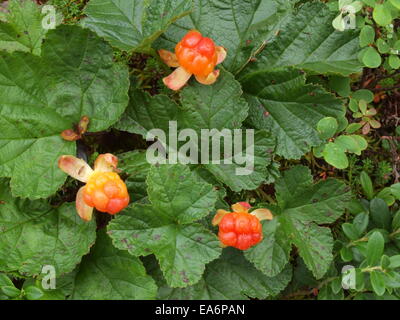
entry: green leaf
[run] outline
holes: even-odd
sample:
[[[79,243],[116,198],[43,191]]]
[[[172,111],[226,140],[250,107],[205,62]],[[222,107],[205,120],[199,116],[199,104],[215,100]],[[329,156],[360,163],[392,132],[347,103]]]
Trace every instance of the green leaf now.
[[[84,257],[75,275],[73,291],[71,299],[76,300],[140,300],[153,299],[156,297],[157,289],[153,279],[147,275],[144,267],[139,258],[133,257],[126,252],[117,249],[113,246],[110,238],[103,232],[99,232],[95,246],[91,250],[90,254]]]
[[[172,100],[163,94],[152,96],[147,92],[137,89],[131,86],[129,94],[130,100],[129,104],[124,114],[119,122],[114,127],[122,131],[126,131],[132,133],[141,134],[145,139],[151,129],[160,129],[167,133],[169,129],[169,121],[173,121],[177,119],[177,114],[181,111],[179,106]]]
[[[385,280],[384,275],[382,272],[373,270],[370,274],[370,279],[372,287],[374,291],[378,296],[382,296],[385,292]]]
[[[262,242],[246,251],[245,253],[245,257],[254,264],[256,268],[268,276],[273,277],[278,275],[284,268],[288,262],[291,249],[291,242],[286,236],[277,217],[271,221],[263,222],[263,238]]]
[[[147,196],[147,190],[146,179],[149,171],[151,167],[150,163],[146,160],[146,152],[135,150],[136,151],[127,152],[123,154],[118,155],[119,160],[119,164],[118,166],[124,173],[128,175],[125,181],[132,201],[141,200]]]
[[[6,16],[7,22],[0,21],[0,49],[8,51],[16,51],[14,50],[30,52],[36,55],[40,55],[42,41],[48,30],[42,27],[42,23],[44,16],[35,2],[27,0],[12,0],[8,2],[8,8],[9,12]]]
[[[0,288],[0,289],[5,295],[11,298],[15,298],[19,296],[21,293],[21,291],[15,287],[13,286],[4,286]]]
[[[363,47],[364,47],[370,44],[373,44],[375,39],[375,31],[373,27],[368,25],[366,25],[361,29],[360,36],[360,46]]]
[[[387,269],[391,263],[391,262],[390,258],[386,255],[384,255],[381,257],[380,264],[381,268],[383,269]]]
[[[336,180],[330,179],[313,184],[311,175],[307,167],[297,166],[284,173],[283,177],[278,180],[275,185],[279,207],[279,211],[272,209],[273,214],[277,216],[270,222],[263,224],[267,231],[264,238],[260,244],[246,253],[246,258],[253,262],[257,268],[269,276],[277,275],[283,268],[288,259],[290,244],[294,245],[299,249],[299,253],[308,267],[313,273],[315,277],[320,278],[326,273],[332,260],[333,239],[329,228],[319,227],[316,223],[330,223],[336,220],[343,212],[350,199],[350,195],[346,189],[344,184]],[[276,218],[278,222],[273,222]]]
[[[373,101],[374,99],[374,94],[372,91],[365,89],[361,89],[352,93],[351,96],[352,98],[360,101],[363,100],[367,103],[369,103]]]
[[[388,206],[384,200],[379,198],[375,198],[371,200],[370,205],[370,214],[373,221],[376,225],[376,226],[380,228],[389,230],[391,224],[392,218],[390,211]]]
[[[325,117],[319,121],[317,125],[317,129],[320,134],[321,139],[328,139],[334,136],[338,128],[338,124],[336,119],[332,117]]]
[[[380,38],[376,40],[376,42],[378,49],[380,53],[385,54],[389,52],[391,48],[390,47],[387,43],[387,42]]]
[[[163,49],[174,50],[175,46],[188,31],[192,29],[198,30],[205,36],[212,38],[217,45],[222,46],[227,49],[228,54],[226,59],[223,64],[224,67],[235,74],[246,66],[258,51],[264,47],[266,42],[270,43],[276,40],[276,33],[287,19],[292,10],[293,5],[290,1],[282,0],[271,0],[267,1],[261,0],[221,1],[194,0],[194,10],[190,15],[180,19],[170,27],[166,33],[156,43],[157,49]]]
[[[194,81],[191,85],[184,88],[181,93],[181,102],[183,106],[183,110],[178,115],[179,126],[183,128],[190,128],[196,130],[199,134],[202,129],[236,129],[241,128],[242,123],[246,118],[248,114],[248,105],[246,101],[242,96],[242,89],[240,85],[230,73],[222,70],[217,82],[211,86],[206,86]]]
[[[398,268],[400,267],[400,255],[394,255],[396,256],[391,256],[390,259],[390,263],[389,268],[393,269]]]
[[[326,162],[339,169],[344,169],[348,167],[348,159],[346,155],[345,150],[341,145],[333,142],[328,142],[330,143],[326,144],[325,148],[322,154]]]
[[[366,231],[369,221],[369,216],[368,214],[364,212],[359,212],[355,217],[353,223],[353,225],[357,230],[359,234],[360,235]]]
[[[0,287],[5,286],[12,286],[14,285],[10,278],[5,274],[1,273],[0,274]]]
[[[340,96],[344,97],[348,97],[351,91],[350,84],[350,79],[349,77],[345,77],[332,75],[329,79],[329,87],[333,90],[337,92]]]
[[[367,260],[368,265],[373,266],[378,264],[380,260],[383,253],[384,247],[384,239],[381,233],[379,232],[374,232],[369,238],[367,245],[367,250],[366,254]]]
[[[110,42],[111,45],[123,50],[147,53],[151,51],[151,45],[162,33],[166,31],[169,25],[179,18],[190,13],[192,6],[192,0],[152,0],[148,1],[136,0],[129,1],[111,0],[91,0],[83,12],[88,16],[83,21],[83,25],[89,28]]]
[[[0,53],[0,94],[3,98],[0,102],[0,128],[2,132],[0,139],[0,176],[11,177],[11,187],[14,196],[27,197],[34,199],[47,197],[55,193],[67,177],[57,166],[57,159],[64,154],[76,154],[76,148],[74,143],[62,140],[60,133],[64,130],[70,128],[86,114],[90,119],[89,131],[95,132],[105,130],[117,120],[127,105],[128,75],[127,68],[113,63],[112,48],[89,31],[75,26],[62,26],[47,33],[47,39],[42,48],[42,58],[24,53]]]
[[[287,266],[281,273],[274,277],[268,277],[253,267],[243,256],[241,252],[232,248],[226,248],[219,259],[209,264],[206,268],[204,276],[196,285],[182,289],[173,289],[164,285],[160,287],[159,294],[160,299],[183,300],[244,300],[249,298],[255,298],[262,299],[275,296],[285,288],[291,279],[292,275],[291,267]]]
[[[372,47],[368,47],[365,51],[362,57],[362,61],[366,67],[371,68],[377,68],[381,65],[382,61],[380,54],[376,51],[376,49]]]
[[[400,58],[398,56],[394,55],[390,55],[388,60],[389,62],[390,67],[394,69],[396,69],[400,68]]]
[[[44,201],[33,201],[17,199],[11,196],[7,181],[3,179],[0,182],[0,201],[5,203],[0,205],[0,270],[6,272],[17,272],[23,275],[32,276],[37,276],[41,274],[43,265],[51,265],[55,267],[57,276],[70,271],[80,262],[82,256],[88,252],[90,247],[95,242],[95,218],[90,222],[85,222],[79,218],[76,212],[75,204],[69,203],[64,204],[58,208],[53,208]]]
[[[398,183],[391,185],[390,188],[391,191],[394,196],[399,200],[400,200],[400,183]]]
[[[263,71],[268,71],[291,66],[319,73],[333,73],[347,76],[349,74],[361,71],[361,67],[357,57],[359,48],[358,32],[354,30],[346,30],[340,33],[334,29],[331,24],[335,17],[335,13],[330,11],[325,4],[318,2],[303,4],[296,14],[292,15],[280,29],[278,37],[272,43],[268,43],[260,54],[256,55],[257,62],[248,65],[242,75]]]
[[[169,154],[169,159],[175,157],[176,151],[182,151],[184,141],[180,141],[174,148],[173,141],[166,141],[170,129],[174,124],[181,134],[185,130],[194,130],[195,138],[190,137],[190,142],[196,147],[195,158],[188,159],[193,164],[201,164],[220,181],[226,184],[234,191],[249,190],[257,188],[268,176],[268,166],[271,162],[272,154],[275,148],[275,140],[267,133],[263,131],[254,133],[254,144],[251,140],[246,145],[247,137],[243,133],[242,142],[242,148],[232,148],[232,156],[220,152],[220,163],[212,163],[213,159],[209,156],[216,146],[222,146],[224,130],[230,129],[229,134],[235,129],[240,129],[244,120],[247,116],[248,106],[246,102],[241,96],[242,92],[240,85],[229,72],[222,71],[217,83],[212,86],[206,86],[194,83],[181,91],[181,107],[164,95],[151,96],[147,93],[136,89],[130,90],[131,102],[123,118],[117,125],[118,129],[140,134],[144,137],[150,134],[152,129],[162,129],[165,133],[165,137],[160,138]],[[246,153],[246,148],[252,149],[254,146],[254,165],[252,170],[250,163],[240,163],[238,159],[242,153]],[[203,142],[209,142],[208,149],[202,153]],[[245,171],[246,166],[250,166],[242,176],[237,174],[238,170]],[[208,129],[210,134],[203,136],[201,133]],[[214,138],[218,139],[217,144],[210,143]],[[201,157],[205,155],[209,157],[205,162]]]
[[[353,260],[353,253],[351,249],[347,247],[343,247],[342,249],[341,247],[340,253],[341,257],[344,262],[348,262]]]
[[[346,132],[350,134],[354,133],[360,129],[361,129],[362,125],[359,123],[352,123],[346,128]]]
[[[254,135],[254,142],[245,143],[246,137],[242,137],[243,145],[243,149],[233,153],[233,157],[231,158],[227,157],[226,160],[230,160],[232,164],[205,164],[204,167],[215,176],[217,180],[229,186],[229,188],[236,192],[243,190],[251,190],[256,189],[260,184],[274,177],[270,175],[270,171],[271,159],[274,153],[275,146],[275,142],[272,135],[264,130],[260,131],[256,131]],[[254,148],[254,158],[251,160],[248,159],[244,162],[236,160],[237,156],[245,155],[247,150],[251,150]],[[253,151],[251,151],[247,154],[250,155]]]
[[[293,217],[287,213],[281,221],[284,230],[287,236],[291,237],[291,241],[298,249],[300,254],[308,268],[312,271],[315,277],[319,279],[326,273],[333,258],[332,253],[333,241],[330,229],[325,227],[320,227],[313,223],[305,223]]]
[[[216,193],[212,186],[200,179],[195,172],[191,172],[187,167],[180,165],[163,165],[158,168],[153,167],[150,171],[147,179],[149,199],[154,207],[157,208],[158,214],[178,223],[179,224],[187,224],[199,220],[209,213],[217,199]]]
[[[305,84],[305,76],[299,70],[283,70],[285,71],[265,72],[261,71],[247,76],[241,81],[250,107],[248,122],[257,129],[265,129],[271,132],[277,139],[276,153],[288,159],[298,159],[305,153],[310,151],[311,147],[320,145],[323,141],[319,136],[317,125],[320,120],[326,117],[334,117],[340,124],[344,117],[345,111],[340,101],[320,87],[310,84]]]
[[[391,4],[395,7],[400,10],[400,0],[389,0]]]
[[[371,178],[369,176],[365,171],[362,171],[360,175],[360,180],[361,186],[367,198],[370,200],[374,197],[374,190]]]
[[[385,26],[391,23],[392,19],[391,13],[390,11],[385,4],[376,4],[374,9],[373,12],[373,18],[377,24],[382,25],[380,26]]]
[[[360,235],[359,231],[353,224],[349,223],[345,223],[343,224],[342,225],[342,229],[346,236],[351,240],[355,240],[359,239]]]
[[[111,222],[107,228],[116,248],[127,250],[133,255],[137,256],[155,253],[168,284],[173,287],[183,287],[194,284],[199,281],[204,271],[205,264],[215,259],[220,255],[221,251],[217,237],[202,226],[194,222],[208,215],[213,208],[217,198],[217,194],[213,187],[199,178],[195,173],[190,171],[188,167],[183,165],[162,165],[158,167],[152,167],[147,180],[149,197],[153,203],[149,205],[136,205],[126,210]]]
[[[358,155],[362,154],[361,153],[360,147],[357,141],[358,140],[353,139],[353,136],[349,135],[342,135],[338,137],[337,137],[334,143],[338,145],[347,152],[354,153]]]
[[[38,300],[43,297],[44,294],[43,291],[38,288],[34,286],[28,286],[28,287],[24,289],[26,296],[28,300]]]

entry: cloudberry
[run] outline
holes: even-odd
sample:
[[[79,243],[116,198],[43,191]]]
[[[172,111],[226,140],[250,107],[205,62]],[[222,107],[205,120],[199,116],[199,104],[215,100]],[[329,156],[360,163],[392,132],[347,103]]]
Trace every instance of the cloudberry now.
[[[218,210],[211,223],[215,226],[219,225],[219,237],[222,247],[231,246],[241,250],[246,250],[257,244],[263,239],[262,226],[260,221],[273,219],[273,215],[269,209],[261,208],[255,210],[250,213],[248,212],[251,208],[251,205],[246,202],[239,202],[231,206],[233,213],[222,209]]]
[[[176,69],[168,76],[163,79],[164,84],[169,88],[176,91],[182,88],[193,75],[199,83],[206,85],[211,85],[217,81],[220,71],[215,69],[216,66],[224,61],[227,55],[227,51],[222,46],[216,46],[213,40],[207,37],[203,37],[201,33],[195,30],[189,31],[175,47],[175,53],[162,49],[158,51],[160,57],[167,65]]]
[[[262,239],[262,226],[260,222],[257,217],[245,212],[233,212],[225,215],[219,224],[219,238],[222,243],[227,246],[231,246],[241,250],[246,250],[260,242]]]
[[[206,76],[213,72],[218,60],[217,50],[213,40],[203,36],[197,31],[193,30],[188,32],[180,42],[175,46],[175,51],[179,64],[189,72],[195,75]]]
[[[95,207],[99,211],[111,214],[115,214],[125,208],[129,203],[129,195],[126,186],[117,173],[113,172],[94,172],[90,177],[83,191],[83,197],[86,204],[91,207]]]
[[[117,171],[118,158],[110,153],[106,153],[98,156],[94,164],[94,170],[83,160],[71,155],[64,155],[59,158],[58,165],[60,169],[72,177],[86,184],[78,190],[76,197],[76,207],[78,214],[83,220],[88,221],[92,220],[93,208],[95,208],[99,211],[111,214],[115,214],[122,210],[129,204],[130,198],[125,184],[120,177],[115,171]]]

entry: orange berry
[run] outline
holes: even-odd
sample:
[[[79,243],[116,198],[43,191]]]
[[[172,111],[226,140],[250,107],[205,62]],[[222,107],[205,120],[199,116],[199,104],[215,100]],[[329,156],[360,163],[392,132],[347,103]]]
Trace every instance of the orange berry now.
[[[225,245],[234,247],[241,250],[246,250],[253,246],[257,244],[261,241],[263,237],[262,232],[262,226],[259,220],[254,216],[246,212],[232,212],[225,215],[222,219],[219,224],[219,233],[218,235],[221,242]]]
[[[175,51],[179,64],[190,73],[201,76],[207,76],[214,71],[218,58],[216,47],[212,39],[204,37],[197,31],[193,30],[188,32],[180,42],[175,46]]]
[[[95,172],[90,177],[84,189],[83,196],[85,202],[89,207],[94,207],[101,212],[106,212],[110,214],[115,214],[127,207],[130,200],[126,186],[117,173],[113,172]]]

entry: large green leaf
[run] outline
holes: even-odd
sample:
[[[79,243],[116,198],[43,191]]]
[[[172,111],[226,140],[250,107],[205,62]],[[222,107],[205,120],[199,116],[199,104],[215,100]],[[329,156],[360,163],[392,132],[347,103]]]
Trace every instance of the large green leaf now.
[[[181,101],[183,109],[178,115],[179,126],[182,128],[190,128],[195,130],[200,133],[201,129],[236,129],[241,127],[242,122],[246,119],[248,112],[248,106],[246,102],[242,97],[242,90],[240,84],[234,79],[233,75],[225,71],[221,71],[220,76],[215,84],[211,86],[206,86],[194,81],[188,86],[183,89],[181,93]]]
[[[280,225],[279,219],[274,219],[270,221],[263,222],[263,236],[264,240],[259,244],[251,249],[246,251],[245,255],[248,260],[253,262],[256,267],[267,275],[272,276],[278,275],[283,269],[288,262],[291,249],[291,241],[287,237]]]
[[[127,51],[146,52],[150,51],[152,42],[166,30],[169,25],[179,18],[189,13],[192,6],[191,0],[132,0],[128,1],[124,0],[91,0],[84,11],[87,16],[83,21],[83,25],[91,29],[109,41],[114,46]]]
[[[288,265],[278,276],[270,278],[257,270],[244,258],[242,253],[232,248],[227,248],[220,258],[214,261],[207,266],[204,276],[196,285],[182,289],[174,289],[169,287],[164,284],[159,289],[159,299],[186,300],[242,300],[250,298],[255,298],[262,299],[275,296],[285,288],[292,278],[292,268]]]
[[[96,225],[94,220],[86,223],[77,216],[75,205],[71,203],[65,204],[55,209],[42,200],[32,201],[13,198],[9,189],[7,180],[0,178],[0,270],[6,272],[17,272],[22,275],[41,276],[42,266],[51,265],[55,267],[57,276],[72,271],[80,261],[82,256],[88,253],[95,240]]]
[[[234,191],[240,191],[244,189],[255,189],[268,178],[268,166],[271,162],[272,154],[275,148],[275,141],[270,134],[263,131],[254,132],[254,142],[250,141],[246,144],[246,135],[242,136],[242,148],[233,148],[234,139],[232,139],[232,155],[226,155],[221,151],[219,159],[221,163],[212,163],[210,156],[207,163],[201,159],[204,155],[209,156],[214,149],[227,150],[222,149],[222,144],[226,141],[223,137],[224,130],[233,135],[235,129],[240,129],[244,120],[247,116],[248,106],[245,100],[241,97],[242,93],[240,85],[228,71],[222,70],[218,81],[212,87],[199,84],[194,81],[180,93],[182,106],[179,106],[165,95],[150,96],[149,94],[137,89],[131,89],[129,106],[121,120],[116,126],[118,129],[140,134],[145,138],[151,129],[161,129],[165,134],[165,139],[169,138],[170,122],[175,121],[180,134],[185,129],[193,129],[197,140],[193,141],[199,152],[195,153],[199,157],[190,163],[196,164],[200,163],[220,181],[226,184]],[[246,153],[246,146],[250,150],[254,147],[254,168],[249,170],[247,175],[238,175],[237,170],[247,165],[238,160],[240,155]],[[202,146],[205,141],[209,142],[208,150],[202,151]],[[177,146],[179,152],[185,140],[180,142]],[[210,130],[207,135],[201,135],[206,129]],[[167,141],[168,147],[173,146]],[[216,139],[216,143],[211,142]]]
[[[358,59],[359,46],[358,31],[354,30],[346,30],[342,32],[335,30],[332,26],[332,22],[337,13],[330,11],[326,5],[320,2],[313,2],[302,5],[297,13],[287,20],[280,30],[278,37],[271,43],[266,45],[264,49],[260,54],[256,55],[256,62],[248,65],[242,74],[249,74],[262,71],[268,71],[291,66],[323,74],[328,73],[335,73],[345,75],[362,71],[362,66]]]
[[[275,141],[271,134],[270,134],[265,131],[256,131],[254,135],[254,142],[243,146],[243,154],[247,153],[247,147],[250,150],[254,150],[253,157],[250,151],[248,155],[252,158],[252,162],[240,163],[234,158],[236,156],[242,152],[240,149],[238,153],[233,152],[233,158],[227,158],[231,160],[232,164],[211,164],[213,163],[202,165],[220,181],[229,186],[233,191],[238,192],[242,190],[252,190],[257,188],[261,184],[272,177],[269,177],[268,165],[270,165],[275,146]],[[242,141],[245,141],[244,136]]]
[[[317,146],[323,143],[317,129],[318,122],[325,117],[332,117],[341,122],[345,115],[345,110],[340,101],[317,85],[307,84],[304,74],[296,70],[283,70],[268,72],[260,71],[248,75],[241,81],[250,107],[248,122],[257,129],[266,129],[277,137],[276,153],[288,159],[298,159],[305,153],[310,151],[312,146]]]
[[[214,208],[217,194],[213,187],[200,179],[195,173],[190,171],[188,167],[183,165],[162,165],[158,167],[152,167],[147,182],[149,186],[148,190],[149,196],[153,203],[149,205],[135,205],[127,209],[109,224],[108,232],[117,248],[126,250],[133,255],[138,256],[154,253],[158,260],[164,275],[169,285],[173,287],[183,287],[194,284],[199,281],[204,271],[205,265],[219,256],[221,251],[217,237],[195,221],[207,216]]]
[[[42,58],[26,53],[0,54],[0,113],[0,176],[11,177],[11,188],[15,196],[34,198],[45,198],[55,193],[65,180],[66,176],[57,166],[58,157],[63,154],[75,154],[75,143],[63,141],[59,134],[64,130],[72,127],[84,114],[90,118],[90,131],[94,132],[106,129],[118,120],[126,107],[128,98],[127,93],[129,84],[127,68],[113,63],[112,48],[90,31],[74,26],[62,26],[47,33],[47,39],[42,48]]]
[[[307,167],[297,166],[287,171],[275,184],[279,208],[270,208],[275,216],[274,220],[264,223],[264,237],[261,243],[246,252],[246,258],[253,262],[257,268],[269,276],[275,276],[280,272],[288,261],[291,243],[299,249],[299,253],[307,266],[313,273],[316,278],[321,278],[327,271],[333,258],[332,254],[333,240],[330,229],[326,227],[321,227],[317,225],[331,223],[338,219],[350,201],[351,196],[343,183],[336,180],[330,179],[313,184],[311,175]]]
[[[77,300],[138,300],[153,299],[156,297],[157,289],[153,279],[147,275],[142,263],[139,258],[133,257],[125,251],[118,250],[113,246],[110,238],[103,232],[99,232],[95,246],[91,250],[90,254],[84,257],[75,275],[73,282],[73,290],[70,299]]]
[[[0,50],[3,49],[9,51],[16,51],[14,50],[30,52],[37,55],[40,55],[42,41],[47,31],[48,30],[42,27],[42,22],[44,18],[39,8],[34,1],[26,0],[9,0],[8,7],[9,12],[6,16],[7,22],[0,21]]]
[[[141,134],[145,139],[151,129],[162,129],[167,135],[169,128],[169,121],[177,121],[177,115],[180,111],[180,107],[172,100],[167,96],[163,94],[152,96],[147,92],[137,89],[132,84],[129,93],[129,104],[124,114],[119,122],[114,127],[120,130],[132,133]]]
[[[147,197],[147,190],[146,179],[149,171],[152,165],[146,160],[146,152],[134,150],[136,151],[127,152],[123,154],[118,155],[119,161],[119,169],[123,172],[128,175],[125,180],[128,190],[130,194],[131,201],[135,201],[140,200]]]
[[[223,65],[230,71],[234,73],[240,70],[250,61],[251,57],[267,43],[273,41],[276,33],[288,14],[292,11],[292,6],[295,1],[279,0],[244,0],[240,1],[224,0],[194,0],[194,10],[190,15],[178,20],[168,30],[156,43],[157,48],[161,48],[173,50],[175,46],[187,32],[192,29],[197,29],[205,36],[213,39],[217,45],[223,46],[227,49],[228,55]]]

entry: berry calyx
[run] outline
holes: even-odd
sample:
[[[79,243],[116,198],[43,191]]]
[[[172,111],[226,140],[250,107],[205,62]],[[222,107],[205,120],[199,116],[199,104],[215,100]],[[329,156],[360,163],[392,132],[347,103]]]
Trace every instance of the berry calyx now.
[[[257,217],[246,212],[232,212],[224,215],[222,219],[219,224],[219,233],[218,235],[221,242],[226,246],[231,246],[241,250],[246,250],[253,246],[257,244],[261,241],[263,237],[262,232],[262,226],[260,222]]]
[[[176,45],[175,50],[176,56],[180,66],[181,66],[186,70],[191,73],[198,76],[206,77],[213,72],[218,60],[218,56],[217,49],[213,40],[202,36],[200,32],[193,30],[188,32],[180,42]]]
[[[94,172],[89,178],[86,185],[83,190],[83,198],[85,203],[90,207],[94,207],[101,212],[106,212],[113,215],[124,209],[129,203],[130,198],[125,184],[116,172]]]

